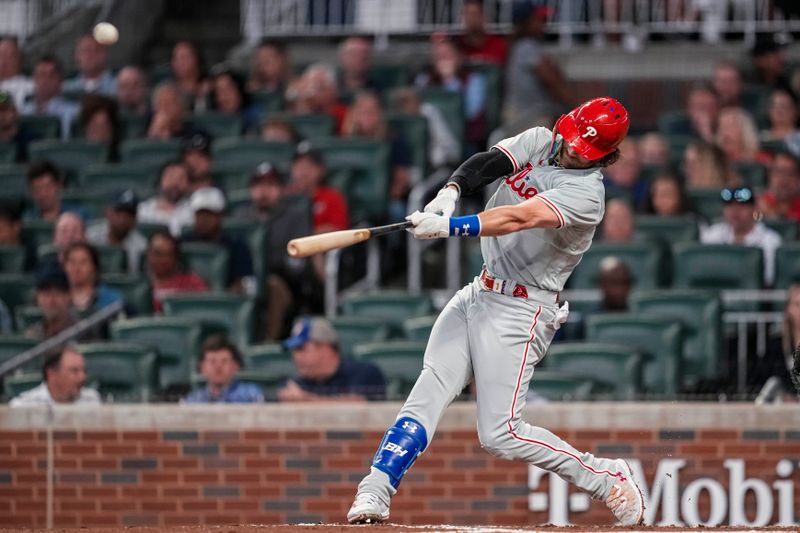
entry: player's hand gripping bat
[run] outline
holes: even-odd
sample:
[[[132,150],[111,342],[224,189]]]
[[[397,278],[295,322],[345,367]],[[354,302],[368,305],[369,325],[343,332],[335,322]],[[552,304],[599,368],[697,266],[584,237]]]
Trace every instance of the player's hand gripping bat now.
[[[413,225],[409,222],[402,222],[389,225],[366,228],[346,230],[324,233],[291,240],[287,245],[288,254],[292,257],[305,257],[339,248],[350,246],[367,240],[376,236],[406,229]]]

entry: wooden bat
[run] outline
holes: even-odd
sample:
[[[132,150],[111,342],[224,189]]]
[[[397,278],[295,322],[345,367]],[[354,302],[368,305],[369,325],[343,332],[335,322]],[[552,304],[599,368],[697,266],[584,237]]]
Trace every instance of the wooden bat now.
[[[350,246],[367,240],[373,237],[397,231],[403,230],[412,226],[411,222],[401,222],[393,224],[368,228],[345,230],[325,233],[294,239],[287,244],[288,254],[292,257],[305,257],[339,248]]]

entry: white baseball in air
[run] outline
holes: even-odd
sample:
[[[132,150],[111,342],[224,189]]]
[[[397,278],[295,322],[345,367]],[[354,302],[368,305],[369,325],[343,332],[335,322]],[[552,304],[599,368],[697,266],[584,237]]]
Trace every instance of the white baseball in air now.
[[[119,33],[117,29],[113,24],[106,22],[100,22],[94,26],[93,32],[93,36],[96,41],[103,45],[113,45],[118,41]]]

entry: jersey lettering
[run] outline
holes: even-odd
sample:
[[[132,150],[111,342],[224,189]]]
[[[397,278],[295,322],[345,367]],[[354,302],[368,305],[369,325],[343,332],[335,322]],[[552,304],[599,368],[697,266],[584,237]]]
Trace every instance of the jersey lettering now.
[[[528,163],[523,169],[516,174],[504,180],[517,195],[526,200],[535,197],[539,192],[537,188],[532,186],[526,188],[528,178],[532,169],[532,164]]]

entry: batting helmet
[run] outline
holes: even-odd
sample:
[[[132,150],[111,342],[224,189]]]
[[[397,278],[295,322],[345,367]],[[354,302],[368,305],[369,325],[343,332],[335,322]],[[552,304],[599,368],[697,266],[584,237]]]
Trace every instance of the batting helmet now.
[[[592,161],[600,159],[612,152],[627,134],[630,122],[627,110],[616,100],[610,97],[599,97],[588,101],[558,119],[555,129],[576,152],[586,159]]]

